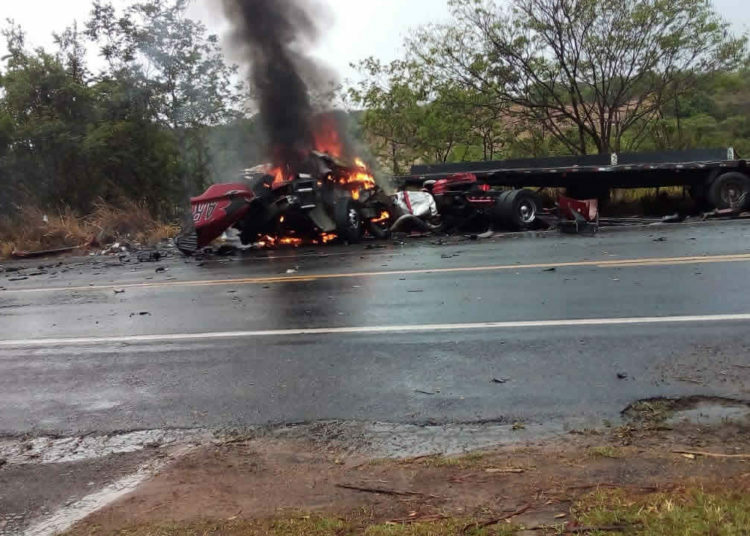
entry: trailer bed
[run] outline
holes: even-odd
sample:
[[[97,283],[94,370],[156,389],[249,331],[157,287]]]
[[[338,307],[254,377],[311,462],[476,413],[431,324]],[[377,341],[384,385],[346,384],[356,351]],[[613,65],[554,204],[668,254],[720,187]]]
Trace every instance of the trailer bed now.
[[[482,180],[494,186],[506,186],[514,188],[532,187],[599,188],[628,188],[702,184],[708,175],[736,169],[746,169],[747,161],[736,158],[732,148],[645,153],[633,153],[551,157],[547,158],[420,165],[411,166],[411,175],[396,177],[396,182],[405,185],[420,185],[426,180],[443,178],[460,173],[472,173]]]

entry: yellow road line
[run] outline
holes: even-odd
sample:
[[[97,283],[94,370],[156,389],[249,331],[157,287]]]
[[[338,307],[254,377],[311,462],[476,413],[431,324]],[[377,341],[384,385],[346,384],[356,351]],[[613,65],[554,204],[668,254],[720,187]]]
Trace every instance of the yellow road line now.
[[[736,262],[750,262],[750,254],[733,254],[731,255],[697,256],[581,261],[554,263],[542,263],[507,265],[495,265],[464,267],[441,268],[339,273],[257,277],[208,280],[195,280],[96,285],[69,287],[50,287],[11,289],[4,290],[0,295],[12,293],[34,293],[125,289],[183,287],[229,285],[264,284],[308,282],[317,280],[405,275],[505,271],[573,267],[623,268],[631,267]]]

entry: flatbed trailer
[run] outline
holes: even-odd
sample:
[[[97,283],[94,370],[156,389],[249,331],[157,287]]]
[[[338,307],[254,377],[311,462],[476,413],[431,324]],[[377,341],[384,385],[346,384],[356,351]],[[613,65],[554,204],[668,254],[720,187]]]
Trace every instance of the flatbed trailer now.
[[[643,153],[631,153],[552,157],[546,158],[419,165],[412,166],[410,175],[396,177],[396,183],[406,186],[421,186],[426,180],[437,180],[461,174],[471,173],[486,184],[516,189],[533,187],[542,188],[548,187],[565,188],[572,198],[604,198],[612,188],[628,188],[686,186],[695,200],[705,205],[720,209],[734,207],[741,201],[750,198],[750,171],[746,160],[737,158],[732,148]]]

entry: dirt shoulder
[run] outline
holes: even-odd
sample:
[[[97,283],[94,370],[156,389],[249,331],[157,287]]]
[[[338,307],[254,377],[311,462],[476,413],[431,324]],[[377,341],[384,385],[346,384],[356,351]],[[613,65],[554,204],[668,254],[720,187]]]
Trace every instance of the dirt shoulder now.
[[[474,452],[458,457],[429,456],[404,460],[363,459],[317,443],[266,438],[240,439],[200,448],[180,459],[130,495],[90,516],[71,530],[68,535],[131,534],[417,534],[595,533],[593,526],[633,534],[650,534],[649,523],[663,521],[666,514],[673,525],[687,527],[674,516],[685,514],[685,522],[728,527],[722,534],[741,534],[750,524],[750,429],[744,424],[727,424],[710,427],[687,424],[669,427],[651,422],[599,432],[586,430],[548,441]],[[679,534],[704,534],[682,530]],[[715,517],[717,507],[724,515]]]

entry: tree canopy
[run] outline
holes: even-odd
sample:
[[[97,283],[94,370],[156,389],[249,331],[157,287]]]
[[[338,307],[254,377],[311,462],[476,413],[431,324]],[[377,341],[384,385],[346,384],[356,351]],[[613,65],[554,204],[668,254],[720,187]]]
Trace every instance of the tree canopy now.
[[[366,110],[364,121],[367,132],[381,143],[380,156],[396,170],[415,160],[456,160],[497,157],[620,152],[648,148],[683,148],[705,143],[732,142],[722,132],[742,134],[744,110],[732,119],[718,116],[719,110],[734,116],[717,97],[714,85],[724,83],[719,92],[746,92],[747,37],[732,35],[728,23],[717,14],[710,0],[510,0],[501,5],[492,0],[450,0],[452,18],[448,23],[419,27],[406,42],[406,56],[385,66],[372,57],[358,64],[366,82],[350,91],[351,99]]]
[[[238,109],[243,90],[235,83],[236,66],[226,65],[215,35],[209,35],[203,25],[186,17],[187,0],[146,0],[134,3],[119,13],[109,2],[95,0],[83,31],[75,25],[54,36],[55,50],[29,49],[23,30],[11,22],[3,32],[9,54],[4,58],[0,72],[0,180],[4,193],[0,198],[6,211],[14,203],[30,200],[46,206],[62,203],[84,214],[98,198],[114,202],[120,197],[145,202],[156,216],[172,216],[187,195],[194,194],[211,180],[216,163],[211,154],[213,128],[242,120]],[[86,43],[94,45],[105,62],[103,68],[94,73],[86,61]]]

